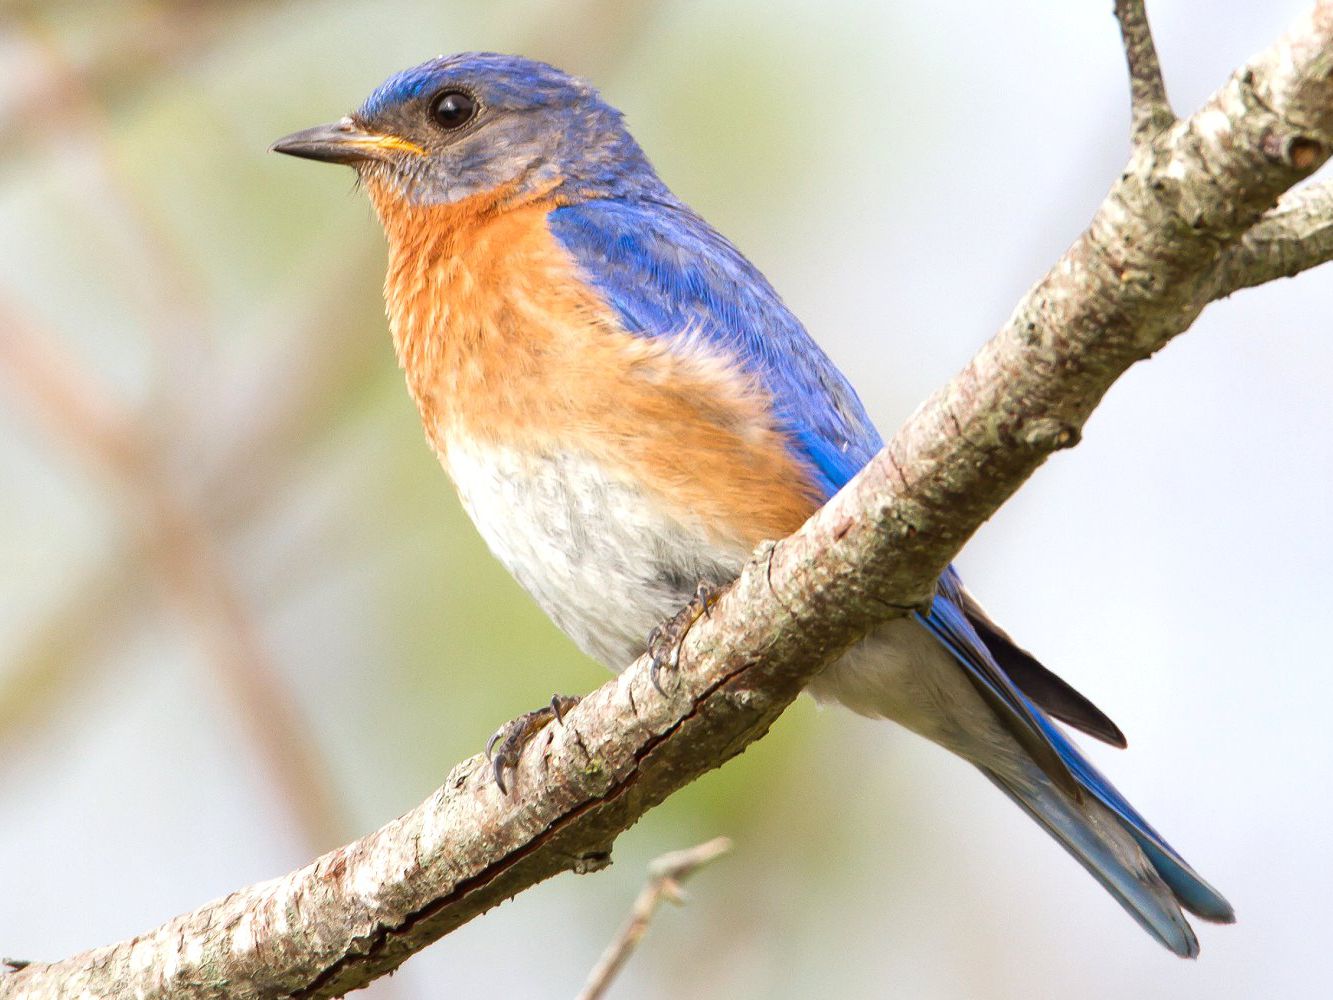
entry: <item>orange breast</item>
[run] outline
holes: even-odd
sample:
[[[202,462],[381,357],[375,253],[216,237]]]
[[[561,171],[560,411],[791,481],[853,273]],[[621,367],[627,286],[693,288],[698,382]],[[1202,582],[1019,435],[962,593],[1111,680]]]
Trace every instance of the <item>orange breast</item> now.
[[[747,546],[791,533],[819,505],[818,491],[774,424],[767,393],[726,358],[682,330],[678,336],[646,338],[625,332],[608,306],[579,278],[576,265],[551,234],[545,218],[556,202],[542,197],[516,204],[504,190],[448,206],[408,207],[372,185],[370,190],[391,244],[386,298],[396,349],[431,443],[444,458],[451,440],[549,453],[574,452],[593,458],[611,475],[639,485],[679,521],[727,544]]]

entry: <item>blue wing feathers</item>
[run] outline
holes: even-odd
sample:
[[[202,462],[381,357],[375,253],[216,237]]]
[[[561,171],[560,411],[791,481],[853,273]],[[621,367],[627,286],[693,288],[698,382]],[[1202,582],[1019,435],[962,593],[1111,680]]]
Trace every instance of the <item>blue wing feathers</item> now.
[[[997,665],[968,622],[961,609],[948,593],[948,582],[952,573],[951,569],[941,581],[941,586],[928,614],[917,612],[916,617],[952,655],[1013,736],[1022,745],[1051,780],[1073,797],[1080,797],[1082,787],[1065,759],[1051,743],[1042,726],[1043,718],[1039,710],[1012,682]]]

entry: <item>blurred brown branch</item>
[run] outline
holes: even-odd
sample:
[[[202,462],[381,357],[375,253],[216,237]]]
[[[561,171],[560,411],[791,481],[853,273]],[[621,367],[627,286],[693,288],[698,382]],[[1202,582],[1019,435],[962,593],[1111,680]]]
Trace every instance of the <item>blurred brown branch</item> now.
[[[910,612],[930,600],[939,574],[975,530],[1055,451],[1075,444],[1090,414],[1120,375],[1187,329],[1218,292],[1217,263],[1256,226],[1269,226],[1277,198],[1324,163],[1333,147],[1333,0],[1325,0],[1217,91],[1200,111],[1156,134],[1138,133],[1132,157],[1090,224],[961,373],[921,407],[879,455],[793,536],[761,548],[712,610],[689,631],[666,694],[656,691],[644,658],[592,693],[530,743],[514,771],[514,795],[501,795],[481,754],[459,764],[430,799],[384,827],[283,877],[244,889],[128,941],[0,977],[0,997],[40,998],[83,994],[174,998],[337,997],[393,970],[411,954],[498,903],[556,873],[604,867],[616,837],[649,808],[759,739],[815,673],[879,623]]]
[[[122,169],[113,148],[112,133],[100,95],[70,61],[55,35],[37,17],[29,17],[17,37],[27,42],[42,70],[42,76],[60,96],[43,110],[42,121],[50,128],[58,130],[67,144],[76,142],[92,167],[89,184],[80,185],[79,195],[103,213],[109,214],[122,239],[127,239],[143,259],[135,289],[147,312],[144,327],[154,340],[155,380],[156,395],[164,401],[175,395],[189,396],[191,387],[178,385],[186,373],[196,370],[207,324],[198,277],[189,270],[188,257],[175,247],[126,172]]]
[[[35,629],[4,692],[16,696],[2,716],[10,724],[41,709],[43,695],[48,701],[93,661],[92,654],[130,626],[135,608],[132,580],[136,564],[148,565],[161,581],[163,594],[191,625],[241,721],[308,842],[316,850],[345,836],[328,769],[306,722],[266,652],[223,562],[210,520],[196,509],[167,472],[165,450],[175,429],[184,432],[190,421],[173,404],[190,391],[174,377],[193,368],[207,322],[198,291],[182,256],[169,242],[113,156],[101,96],[111,85],[105,74],[152,72],[156,58],[180,58],[216,36],[216,30],[245,4],[192,3],[147,4],[111,33],[92,65],[74,66],[45,24],[50,7],[11,4],[3,16],[18,25],[42,73],[15,112],[76,139],[89,153],[95,195],[142,254],[145,274],[139,285],[150,311],[144,326],[155,338],[155,358],[167,361],[167,370],[159,373],[152,423],[123,407],[72,358],[57,349],[57,340],[0,300],[0,318],[8,327],[0,336],[0,355],[15,390],[36,416],[132,500],[133,542],[112,554],[58,605],[46,628]],[[0,732],[13,739],[12,724]]]
[[[155,2],[126,5],[105,21],[96,46],[77,65],[68,65],[61,74],[43,73],[18,92],[0,114],[0,132],[10,140],[0,147],[0,157],[9,157],[24,148],[25,142],[58,133],[68,123],[67,108],[83,101],[82,93],[98,93],[116,101],[154,82],[167,66],[189,64],[200,52],[226,36],[239,18],[255,8],[268,6],[258,0],[159,0]],[[20,24],[27,32],[40,31],[60,14],[60,8],[78,6],[34,0],[9,0],[0,10],[0,32]]]
[[[662,901],[668,900],[679,905],[687,900],[680,884],[699,869],[730,851],[732,844],[728,838],[720,837],[691,848],[662,855],[649,865],[647,882],[634,902],[629,916],[596,964],[577,1000],[601,1000],[645,934],[651,921]]]
[[[134,504],[133,524],[139,532],[139,546],[160,576],[165,594],[195,626],[224,690],[229,693],[252,743],[264,757],[311,844],[336,842],[344,826],[338,815],[329,776],[314,747],[318,746],[285,686],[268,658],[223,565],[210,525],[170,488],[153,452],[155,435],[57,347],[57,338],[39,329],[13,306],[0,299],[0,370],[14,395],[27,403],[34,417],[48,427],[119,488]]]

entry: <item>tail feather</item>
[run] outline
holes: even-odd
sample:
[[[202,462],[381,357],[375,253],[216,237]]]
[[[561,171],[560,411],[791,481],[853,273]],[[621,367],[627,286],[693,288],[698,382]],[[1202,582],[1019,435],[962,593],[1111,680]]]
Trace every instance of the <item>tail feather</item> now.
[[[824,674],[815,697],[832,697],[865,714],[891,718],[972,762],[1069,852],[1145,930],[1178,956],[1195,957],[1200,947],[1183,910],[1219,923],[1235,920],[1230,903],[1200,877],[1079,750],[1062,728],[1007,674],[960,607],[966,596],[952,571],[941,578],[940,590],[929,612],[885,626],[878,644],[869,643]],[[1095,735],[1108,739],[1120,731],[1093,717],[1093,711],[1044,682],[1037,684],[1044,699]]]
[[[1124,830],[1130,834],[1181,905],[1202,919],[1222,923],[1235,922],[1234,910],[1226,899],[1196,872],[1128,802],[1124,797],[1079,751],[1068,737],[1053,723],[1043,720],[1047,735],[1057,752],[1081,785],[1117,819]]]
[[[1234,913],[1226,899],[1196,873],[1081,752],[1061,728],[1036,706],[1029,694],[1016,690],[980,637],[957,610],[965,595],[955,577],[944,577],[940,587],[957,589],[954,599],[942,590],[928,617],[921,619],[970,678],[985,681],[998,676],[1004,683],[978,689],[1000,692],[987,700],[1010,732],[1022,737],[1019,744],[1030,753],[1030,770],[1007,780],[1000,769],[991,776],[1075,855],[1140,921],[1173,950],[1198,948],[1191,932],[1184,938],[1168,929],[1184,920],[1176,903],[1206,920],[1228,923],[1234,921]],[[1175,920],[1162,921],[1163,910],[1154,897],[1167,892]],[[1119,872],[1105,864],[1107,852],[1113,846],[1110,857],[1135,862],[1127,872],[1122,862]],[[1150,867],[1152,876],[1145,884],[1136,867]],[[1047,790],[1044,794],[1024,793],[1024,787]],[[1143,887],[1150,882],[1155,890],[1144,895]],[[1033,744],[1040,746],[1041,754],[1031,754]]]
[[[1234,923],[1236,918],[1233,907],[1216,889],[1195,873],[1191,867],[1172,852],[1168,853],[1151,840],[1142,837],[1131,828],[1130,832],[1183,907],[1202,919],[1217,923]]]
[[[1178,897],[1134,835],[1115,812],[1090,797],[1076,804],[1034,767],[1022,785],[982,766],[980,770],[1068,851],[1149,934],[1178,956],[1194,959],[1199,953],[1199,942],[1182,912]]]

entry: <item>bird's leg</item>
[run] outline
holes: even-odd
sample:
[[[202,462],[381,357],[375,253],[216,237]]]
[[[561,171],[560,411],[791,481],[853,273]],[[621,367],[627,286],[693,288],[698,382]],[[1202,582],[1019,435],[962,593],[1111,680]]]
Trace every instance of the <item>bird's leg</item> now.
[[[523,750],[533,737],[553,719],[562,726],[565,713],[580,702],[580,697],[555,694],[548,705],[518,717],[505,724],[491,736],[486,745],[486,755],[492,764],[495,782],[502,794],[507,795],[508,790],[504,778],[504,771],[516,767]]]
[[[659,693],[664,694],[660,681],[660,673],[663,666],[669,665],[672,670],[678,669],[681,646],[691,627],[702,617],[710,617],[711,609],[720,593],[718,588],[707,582],[700,582],[689,602],[673,618],[654,627],[647,639],[647,651],[650,656],[650,679],[654,687]]]

